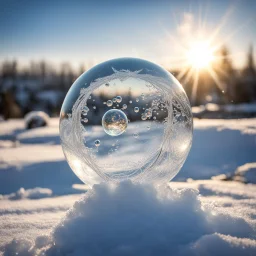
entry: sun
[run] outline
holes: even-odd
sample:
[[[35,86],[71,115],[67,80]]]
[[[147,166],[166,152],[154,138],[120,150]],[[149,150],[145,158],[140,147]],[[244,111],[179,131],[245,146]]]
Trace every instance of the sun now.
[[[208,68],[212,62],[214,58],[214,54],[212,49],[207,42],[203,41],[198,41],[193,43],[192,43],[190,47],[187,51],[186,56],[188,64],[193,68],[200,69]]]

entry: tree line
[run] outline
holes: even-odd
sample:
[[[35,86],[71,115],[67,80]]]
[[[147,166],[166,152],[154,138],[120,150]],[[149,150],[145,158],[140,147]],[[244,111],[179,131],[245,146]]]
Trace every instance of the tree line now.
[[[61,64],[58,70],[46,61],[32,62],[27,67],[21,68],[17,60],[12,61],[2,61],[0,68],[0,113],[5,119],[15,117],[21,117],[31,110],[43,110],[47,112],[51,115],[58,115],[64,98],[68,90],[76,78],[86,70],[85,66],[81,65],[75,72],[69,63],[66,62]],[[218,61],[212,63],[210,70],[200,70],[198,73],[197,83],[195,83],[195,77],[193,73],[189,78],[189,69],[180,80],[193,106],[194,105],[199,105],[211,102],[218,104],[233,104],[256,101],[256,72],[253,54],[253,46],[248,48],[246,65],[241,69],[235,69],[233,63],[230,51],[226,46],[223,46],[218,53]],[[184,70],[168,70],[177,77]]]

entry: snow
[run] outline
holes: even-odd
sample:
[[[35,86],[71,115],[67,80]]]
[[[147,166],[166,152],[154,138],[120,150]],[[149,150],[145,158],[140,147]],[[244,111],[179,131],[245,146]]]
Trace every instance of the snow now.
[[[238,167],[233,173],[224,174],[216,175],[218,176],[213,176],[212,179],[217,180],[232,180],[241,182],[245,183],[249,183],[256,184],[256,163],[247,163],[243,165]]]
[[[9,194],[16,191],[23,186],[26,189],[37,187],[46,187],[54,190],[54,187],[65,187],[80,182],[71,171],[63,155],[58,134],[58,118],[50,119],[50,123],[48,127],[39,128],[26,131],[22,125],[23,121],[8,121],[8,126],[4,121],[0,126],[0,168],[9,172],[6,174],[0,171],[0,194]],[[174,180],[177,181],[185,181],[189,178],[196,179],[209,179],[213,176],[230,173],[240,166],[248,163],[255,162],[256,142],[255,138],[256,130],[256,119],[245,119],[243,120],[195,120],[195,125],[193,143],[190,153],[182,169]],[[10,176],[13,176],[13,182],[6,187]],[[132,148],[127,148],[126,154],[135,150]],[[138,157],[142,148],[138,148]],[[5,129],[8,134],[3,134]],[[92,137],[91,141],[96,140]],[[19,146],[16,146],[18,140]],[[60,181],[59,177],[62,177]]]
[[[204,236],[197,241],[190,250],[186,251],[185,250],[185,254],[190,255],[226,255],[238,256],[245,255],[254,255],[256,250],[256,245],[255,240],[243,238],[238,238],[219,234],[215,233],[216,234],[206,235]]]
[[[255,162],[256,156],[255,151],[256,153],[256,119],[232,120],[220,120],[196,120],[195,123],[194,136],[191,151],[181,171],[175,178],[175,180],[184,181],[188,178],[199,179],[208,179],[219,174],[226,174],[232,172],[241,165],[248,163]]]
[[[189,255],[193,254],[198,255],[197,246],[201,252],[213,253],[218,252],[225,254],[232,254],[235,246],[246,255],[256,250],[255,230],[256,226],[244,213],[239,216],[231,215],[231,211],[222,212],[219,208],[206,203],[202,204],[196,190],[189,188],[176,189],[166,185],[157,189],[150,185],[137,185],[127,181],[116,186],[109,184],[96,185],[80,199],[52,231],[48,238],[44,235],[36,238],[37,243],[29,240],[16,240],[4,246],[5,255],[42,255],[87,255]]]
[[[6,198],[11,200],[26,199],[24,198],[34,199],[38,199],[46,197],[50,197],[52,194],[52,190],[45,188],[41,188],[35,187],[37,188],[25,190],[24,188],[20,188],[17,192],[13,193],[9,194],[11,195],[2,196],[2,198]]]
[[[23,120],[11,120],[0,123],[0,255],[38,255],[42,252],[49,249],[46,255],[103,255],[127,255],[204,255],[256,255],[256,188],[255,184],[256,140],[256,119],[230,120],[195,120],[193,145],[188,158],[180,172],[169,186],[155,189],[150,186],[140,186],[125,182],[118,187],[105,184],[97,185],[91,190],[80,182],[70,169],[63,156],[58,133],[58,118],[51,118],[47,127],[25,130]],[[128,154],[133,149],[127,149]]]
[[[232,179],[246,183],[251,183],[256,184],[256,163],[248,163],[246,164],[241,166],[237,168],[237,170],[235,171],[234,178]]]

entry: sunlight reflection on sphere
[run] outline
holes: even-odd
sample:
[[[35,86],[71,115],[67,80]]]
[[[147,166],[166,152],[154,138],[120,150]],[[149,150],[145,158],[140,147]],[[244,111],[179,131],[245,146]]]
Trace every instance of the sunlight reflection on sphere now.
[[[130,178],[134,182],[159,184],[170,181],[180,170],[189,152],[192,143],[193,123],[190,104],[180,83],[168,72],[161,67],[145,60],[130,58],[122,58],[108,61],[94,67],[83,74],[74,82],[63,103],[60,116],[60,132],[62,147],[66,158],[73,171],[82,181],[90,186],[104,181],[117,182]]]

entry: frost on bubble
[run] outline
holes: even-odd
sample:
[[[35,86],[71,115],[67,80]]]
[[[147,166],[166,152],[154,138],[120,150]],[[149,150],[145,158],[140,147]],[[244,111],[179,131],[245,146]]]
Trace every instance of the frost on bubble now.
[[[113,73],[104,77],[99,77],[92,81],[87,87],[80,91],[70,113],[69,117],[62,118],[60,124],[60,132],[63,149],[69,164],[78,177],[89,186],[104,181],[118,182],[127,179],[142,183],[147,182],[161,183],[166,182],[174,177],[180,169],[184,162],[190,149],[192,141],[192,129],[193,123],[190,105],[184,91],[177,81],[170,78],[162,77],[154,74],[144,73],[140,70],[132,71],[112,68]],[[105,104],[101,103],[93,102],[94,110],[85,111],[88,101],[95,94],[101,89],[111,93]],[[102,127],[90,126],[94,119],[94,115],[101,115]],[[130,95],[134,95],[134,101],[127,99],[127,94],[121,94],[128,89]],[[112,146],[115,136],[119,136],[119,147]],[[101,140],[100,145],[97,149],[93,143],[97,139]],[[140,154],[133,154],[132,147],[139,148]],[[102,105],[108,110],[101,111]],[[132,121],[134,117],[138,118],[136,122]],[[144,92],[139,92],[140,88]]]

